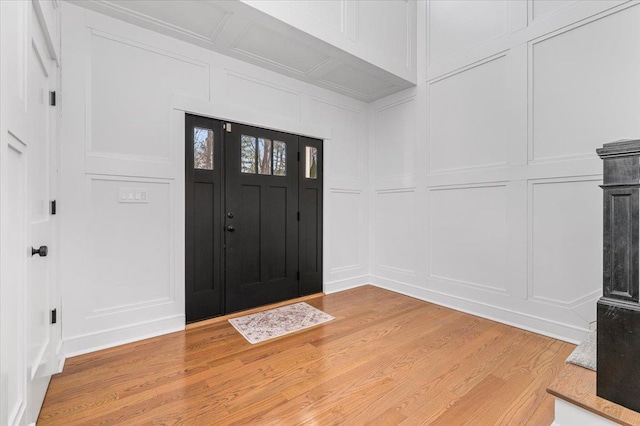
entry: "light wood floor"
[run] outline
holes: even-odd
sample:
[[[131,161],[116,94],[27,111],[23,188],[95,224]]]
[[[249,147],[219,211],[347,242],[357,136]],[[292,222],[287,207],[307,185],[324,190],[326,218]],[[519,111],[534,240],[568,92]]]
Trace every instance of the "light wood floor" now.
[[[549,425],[553,418],[553,398],[545,390],[559,372],[574,346],[566,343],[369,286],[311,299],[308,303],[335,316],[335,320],[320,326],[257,345],[251,345],[225,321],[69,359],[63,373],[53,377],[40,416],[38,425],[59,424],[176,424],[199,425],[257,424],[278,425],[300,424],[395,425],[522,424]]]

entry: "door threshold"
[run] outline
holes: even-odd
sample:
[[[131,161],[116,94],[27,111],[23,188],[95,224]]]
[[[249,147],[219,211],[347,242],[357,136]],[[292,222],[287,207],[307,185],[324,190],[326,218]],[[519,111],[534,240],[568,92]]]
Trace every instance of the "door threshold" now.
[[[234,318],[251,314],[272,309],[291,304],[305,301],[320,297],[325,296],[325,293],[321,292],[279,302],[246,310],[208,319],[187,324],[185,328],[187,330],[213,324]]]

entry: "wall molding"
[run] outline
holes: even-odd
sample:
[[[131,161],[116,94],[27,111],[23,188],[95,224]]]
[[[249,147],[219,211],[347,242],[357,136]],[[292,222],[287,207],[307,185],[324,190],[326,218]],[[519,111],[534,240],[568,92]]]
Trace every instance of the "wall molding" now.
[[[372,275],[370,280],[372,285],[452,309],[532,332],[576,344],[580,343],[586,336],[589,330],[565,324],[542,317],[525,313],[479,301],[469,299],[455,295],[442,293],[425,287],[403,283],[378,276]]]
[[[426,71],[427,81],[455,71],[472,63],[483,61],[501,51],[509,50],[533,40],[544,37],[554,32],[561,31],[572,26],[579,26],[597,19],[637,5],[637,0],[611,0],[609,1],[578,1],[542,18],[531,21],[523,28],[518,29],[517,25],[508,32],[503,33],[467,49],[453,54],[436,62],[434,62],[428,58]],[[427,36],[427,44],[431,38],[430,32]],[[525,2],[521,2],[523,7],[529,7]],[[427,16],[431,15],[428,9]],[[515,18],[517,13],[510,18]]]
[[[128,16],[133,19],[150,23],[150,24],[157,25],[170,31],[179,33],[187,37],[202,43],[208,44],[213,46],[217,37],[224,27],[232,14],[218,6],[207,2],[203,3],[210,7],[217,9],[224,14],[222,19],[218,23],[215,28],[211,37],[207,37],[179,26],[168,23],[159,19],[153,18],[141,13],[121,6],[109,1],[100,1],[90,0],[99,8],[104,8],[111,9]]]
[[[85,334],[63,339],[64,343],[64,353],[66,358],[72,357],[137,341],[154,337],[177,331],[183,331],[185,328],[186,319],[184,314],[179,314],[147,321],[139,322],[122,326]]]
[[[167,146],[167,156],[157,156],[137,155],[97,150],[93,148],[93,90],[92,83],[93,75],[92,60],[95,53],[92,48],[93,38],[97,37],[127,46],[162,56],[204,69],[209,76],[212,71],[209,63],[205,62],[145,43],[129,36],[117,35],[99,28],[87,22],[85,26],[85,71],[84,75],[85,81],[85,100],[84,104],[85,120],[85,146],[87,169],[96,162],[100,168],[100,163],[111,160],[120,160],[125,162],[134,163],[172,164],[175,160],[175,152],[168,136],[165,142]],[[208,78],[206,82],[207,87],[205,99],[210,100],[211,82]],[[170,122],[170,109],[167,107],[167,121]]]
[[[573,299],[569,301],[561,301],[535,295],[534,280],[534,272],[535,268],[534,259],[534,226],[533,222],[535,205],[534,190],[535,186],[592,182],[602,182],[602,175],[587,175],[578,177],[548,178],[531,179],[527,181],[527,218],[528,216],[527,234],[527,299],[536,302],[551,306],[572,310],[588,301],[596,301],[601,295],[602,290],[600,288],[589,293]]]
[[[535,85],[535,77],[534,73],[535,65],[535,57],[534,53],[536,45],[567,34],[573,31],[627,10],[640,4],[636,2],[631,2],[616,7],[612,7],[571,24],[554,30],[542,35],[527,42],[527,55],[528,59],[527,70],[528,121],[528,155],[527,159],[529,164],[543,163],[557,161],[566,161],[577,160],[596,157],[595,151],[591,150],[569,154],[564,154],[539,157],[535,155],[536,142],[535,137],[535,102],[536,102],[534,89]]]
[[[508,290],[504,288],[496,287],[485,284],[462,280],[450,277],[440,276],[433,274],[429,273],[427,276],[427,283],[430,280],[434,280],[440,282],[456,285],[464,287],[470,287],[478,290],[505,295],[509,295],[510,294]]]
[[[325,282],[323,286],[324,292],[326,295],[331,294],[359,287],[370,284],[370,275],[362,275],[358,276],[334,281]]]

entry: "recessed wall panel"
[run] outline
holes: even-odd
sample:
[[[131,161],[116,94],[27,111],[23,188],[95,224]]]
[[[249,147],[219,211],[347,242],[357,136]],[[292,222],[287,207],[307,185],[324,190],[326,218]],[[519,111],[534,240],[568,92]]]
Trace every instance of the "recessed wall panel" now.
[[[362,196],[360,192],[340,191],[332,191],[329,195],[333,212],[339,212],[341,213],[332,215],[328,222],[330,234],[328,255],[329,259],[329,264],[331,271],[359,267],[361,263],[361,250],[360,243],[361,237],[360,233],[362,218]]]
[[[531,235],[532,255],[531,259],[532,297],[562,303],[569,303],[602,289],[602,191],[599,180],[588,181],[543,183],[534,183],[531,187],[532,230]]]
[[[505,33],[507,25],[508,2],[497,0],[481,0],[477,1],[429,1],[428,38],[428,55],[431,62],[438,61],[476,46],[490,39]]]
[[[506,186],[492,186],[488,187],[458,188],[430,190],[429,195],[429,220],[431,276],[457,281],[492,290],[507,291],[507,195]]]
[[[501,57],[429,84],[429,93],[430,171],[434,172],[505,164],[507,143],[507,89],[506,57]]]
[[[415,102],[415,98],[411,98],[377,111],[374,120],[376,132],[373,136],[375,141],[375,177],[380,178],[386,178],[413,175],[415,171],[415,154],[417,138],[417,128]]]
[[[300,112],[300,102],[298,93],[296,93],[287,89],[234,74],[228,74],[227,81],[227,97],[229,105],[248,110],[252,110],[287,118],[293,120],[298,120]]]
[[[637,113],[640,109],[640,36],[638,32],[640,17],[640,7],[635,6],[548,38],[532,45],[533,62],[532,85],[533,95],[532,124],[533,131],[531,156],[533,160],[540,160],[581,155],[595,155],[595,149],[605,143],[620,139],[637,137],[640,133],[640,121]]]
[[[123,157],[157,157],[167,159],[170,155],[170,129],[171,93],[180,93],[194,98],[209,99],[209,72],[208,65],[196,63],[123,41],[92,34],[91,39],[91,60],[90,74],[91,88],[86,101],[90,112],[90,151]]]
[[[378,55],[385,58],[391,62],[404,65],[405,69],[409,64],[409,30],[411,26],[409,22],[409,2],[404,0],[378,0],[374,1],[358,1],[359,20],[358,21],[359,39],[363,40],[375,50]]]
[[[325,144],[325,154],[326,158],[325,165],[332,177],[360,179],[364,162],[363,156],[362,135],[364,129],[362,113],[343,107],[326,103],[319,100],[313,100],[310,105],[311,115],[317,123],[331,128],[331,140]]]
[[[157,182],[143,181],[108,180],[94,178],[90,180],[91,198],[89,211],[88,236],[91,265],[91,279],[84,284],[92,287],[87,293],[93,295],[92,300],[87,300],[89,310],[97,314],[116,309],[121,309],[170,297],[172,280],[171,272],[173,243],[171,239],[173,224],[171,217],[172,204],[170,184]],[[146,191],[146,202],[124,203],[119,201],[121,189],[133,188]]]
[[[339,32],[343,32],[343,20],[344,0],[335,0],[331,1],[321,0],[295,0],[293,1],[286,1],[286,4],[310,17],[314,20],[330,28]]]
[[[416,194],[414,190],[383,191],[376,194],[375,218],[375,237],[376,249],[375,264],[377,268],[384,269],[411,275],[416,275],[417,245]]]

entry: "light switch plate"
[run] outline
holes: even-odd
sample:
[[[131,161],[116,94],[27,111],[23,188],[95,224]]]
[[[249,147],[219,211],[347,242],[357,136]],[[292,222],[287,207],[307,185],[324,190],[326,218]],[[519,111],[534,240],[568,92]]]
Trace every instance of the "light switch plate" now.
[[[146,188],[119,188],[118,203],[148,203],[148,192]]]

